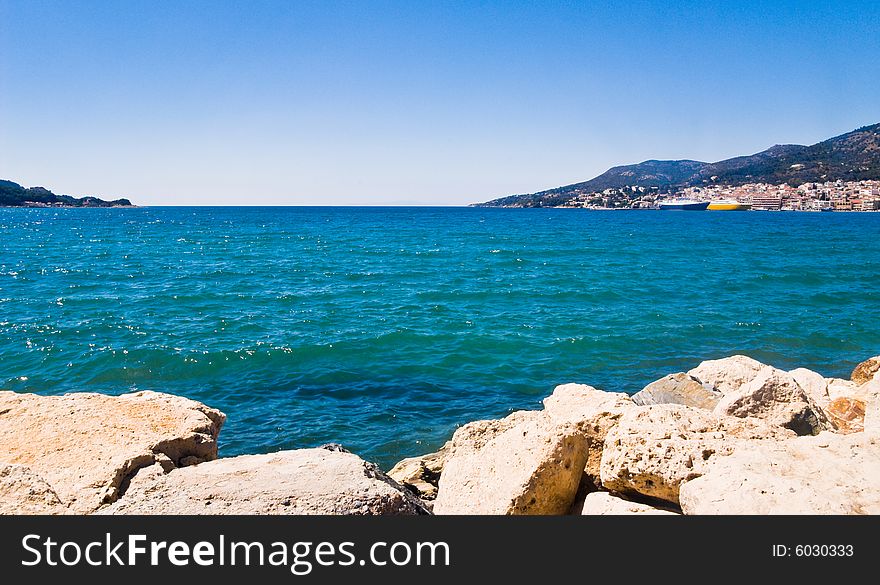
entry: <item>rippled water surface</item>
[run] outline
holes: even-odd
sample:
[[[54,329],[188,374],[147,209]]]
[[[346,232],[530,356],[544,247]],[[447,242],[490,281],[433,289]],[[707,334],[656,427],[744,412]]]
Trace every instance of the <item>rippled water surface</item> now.
[[[702,360],[741,352],[783,368],[810,367],[828,375],[846,376],[856,362],[880,351],[880,214],[845,214],[468,209],[464,208],[146,208],[138,209],[0,209],[0,388],[49,394],[85,390],[112,393],[149,389],[186,395],[222,409],[230,416],[221,436],[222,455],[310,446],[335,440],[382,464],[437,447],[461,423],[537,406],[556,384],[573,381],[631,393],[664,374],[692,367]]]

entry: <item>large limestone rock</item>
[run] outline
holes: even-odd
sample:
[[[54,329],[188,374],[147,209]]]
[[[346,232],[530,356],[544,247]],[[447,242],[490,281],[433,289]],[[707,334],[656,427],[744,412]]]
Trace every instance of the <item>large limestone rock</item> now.
[[[599,472],[605,436],[627,409],[633,409],[635,405],[630,397],[623,393],[601,391],[591,386],[580,384],[564,384],[556,387],[553,393],[543,400],[544,411],[555,423],[572,425],[584,436],[587,449],[587,459],[584,470],[585,476],[584,482],[593,484],[596,488],[600,486]]]
[[[818,373],[814,371],[804,368],[799,368],[787,372],[812,400],[821,407],[825,407],[830,401],[828,390],[828,380]]]
[[[49,396],[0,392],[0,462],[25,466],[49,486],[61,503],[73,513],[88,513],[117,498],[124,483],[140,468],[160,463],[167,469],[217,458],[216,438],[226,416],[200,403],[180,397],[152,392],[140,392],[118,396],[84,393]],[[31,509],[26,504],[21,512]]]
[[[4,515],[19,514],[65,514],[67,509],[50,485],[41,477],[25,466],[0,463],[0,514]]]
[[[840,398],[852,398],[863,399],[860,390],[859,385],[850,380],[845,380],[837,378],[827,378],[826,381],[828,396],[829,400],[834,400]]]
[[[679,515],[673,512],[641,503],[630,501],[613,495],[607,492],[594,492],[587,495],[584,502],[581,515]]]
[[[100,510],[98,514],[163,514],[186,515],[225,514],[252,515],[279,514],[306,515],[412,515],[428,513],[418,499],[371,464],[346,451],[314,448],[259,455],[245,455],[217,460],[164,473],[154,467],[142,470],[132,481],[130,487],[120,499]]]
[[[801,437],[778,442],[770,441],[742,445],[730,456],[716,458],[700,477],[681,486],[680,500],[683,511],[687,514],[880,514],[880,441],[865,441],[862,434],[842,435],[823,433],[817,436]]]
[[[798,368],[788,373],[804,391],[813,404],[821,408],[829,424],[828,429],[844,434],[861,431],[864,417],[864,396],[854,382],[835,378],[825,378],[816,372],[803,368]]]
[[[436,498],[437,488],[447,454],[451,447],[451,442],[448,442],[436,452],[430,453],[417,457],[407,458],[400,461],[388,472],[388,476],[408,488],[424,500],[432,500]]]
[[[872,380],[880,369],[880,356],[876,356],[864,361],[857,365],[851,374],[851,381],[858,385],[862,385]]]
[[[585,439],[573,425],[555,423],[545,412],[517,412],[500,421],[480,421],[463,426],[453,436],[451,448],[440,479],[438,493],[434,505],[434,514],[486,514],[491,515],[566,514],[573,504],[586,462],[587,448]]]
[[[492,419],[473,421],[464,425],[456,430],[449,444],[446,456],[447,463],[454,451],[460,455],[469,452],[478,452],[498,436],[523,423],[543,418],[540,412],[534,411],[516,411],[502,419]]]
[[[714,409],[722,395],[709,384],[705,384],[695,377],[685,373],[676,373],[664,377],[648,385],[644,389],[633,395],[632,400],[637,405],[672,404],[677,404],[710,410]]]
[[[857,399],[841,397],[834,400],[825,406],[824,410],[833,431],[844,434],[859,432],[864,431],[865,402]]]
[[[789,429],[800,435],[816,434],[830,426],[822,410],[807,394],[790,374],[767,365],[760,370],[754,378],[741,386],[738,390],[731,390],[720,400],[714,411],[718,414],[744,418],[749,417],[765,419],[769,424]]]
[[[701,476],[712,458],[731,453],[740,442],[795,436],[790,431],[767,425],[764,421],[718,416],[709,411],[680,405],[655,405],[627,411],[606,437],[601,463],[601,482],[606,490],[626,494],[646,496],[678,504],[680,484]]]
[[[727,394],[738,390],[741,386],[755,378],[758,373],[765,365],[747,356],[735,355],[727,358],[705,361],[687,373],[704,383],[709,384],[722,394]]]

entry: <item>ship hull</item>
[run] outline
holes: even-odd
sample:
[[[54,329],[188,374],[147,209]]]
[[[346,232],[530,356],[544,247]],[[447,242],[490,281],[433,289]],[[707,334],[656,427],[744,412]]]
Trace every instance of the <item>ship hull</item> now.
[[[697,202],[693,203],[676,203],[660,204],[658,209],[665,210],[697,211],[706,210],[709,205],[709,202]]]
[[[748,210],[752,207],[748,204],[736,203],[712,203],[710,202],[707,209],[714,211],[743,211]]]

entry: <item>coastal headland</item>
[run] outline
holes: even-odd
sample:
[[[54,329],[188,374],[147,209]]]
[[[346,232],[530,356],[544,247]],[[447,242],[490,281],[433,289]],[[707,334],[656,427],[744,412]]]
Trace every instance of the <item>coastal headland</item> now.
[[[573,383],[559,386],[543,401],[543,410],[517,411],[502,419],[477,421],[462,425],[438,452],[403,460],[387,472],[336,445],[218,459],[217,440],[226,417],[221,411],[182,397],[146,391],[114,396],[84,392],[53,396],[0,391],[0,514],[247,514],[444,515],[771,514],[880,514],[880,355],[860,363],[848,379],[827,378],[804,368],[784,371],[742,355],[703,362],[687,372],[670,373],[632,396]]]
[[[617,166],[590,180],[528,194],[511,195],[475,205],[479,207],[540,207],[606,209],[651,209],[666,199],[681,197],[706,201],[737,202],[757,210],[824,211],[880,211],[880,124],[872,124],[809,146],[788,144],[776,145],[757,153],[710,163],[693,160],[648,160],[637,164]]]
[[[26,188],[19,184],[8,180],[0,179],[0,207],[60,208],[81,207],[91,208],[100,207],[124,208],[135,207],[130,200],[123,198],[110,201],[91,196],[81,197],[75,197],[68,195],[58,195],[43,187],[34,187]]]

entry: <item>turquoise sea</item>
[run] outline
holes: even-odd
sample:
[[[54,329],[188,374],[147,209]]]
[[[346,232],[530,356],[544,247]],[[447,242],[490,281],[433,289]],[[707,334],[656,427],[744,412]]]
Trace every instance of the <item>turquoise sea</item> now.
[[[700,361],[742,352],[782,368],[809,367],[829,376],[846,376],[858,361],[880,353],[880,213],[692,212],[480,209],[472,208],[141,208],[137,209],[0,209],[0,389],[51,394],[75,391],[114,393],[148,389],[189,396],[225,411],[229,418],[221,437],[221,455],[304,447],[335,441],[385,466],[441,445],[461,423],[533,407],[559,383],[578,382],[630,393],[665,374],[693,367]]]

